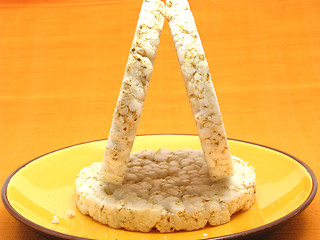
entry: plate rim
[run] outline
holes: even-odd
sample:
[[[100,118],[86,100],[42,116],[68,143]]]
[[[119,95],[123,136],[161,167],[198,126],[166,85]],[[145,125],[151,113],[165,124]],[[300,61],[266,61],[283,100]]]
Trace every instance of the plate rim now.
[[[229,140],[248,144],[268,149],[273,151],[278,152],[287,156],[299,163],[308,173],[311,179],[312,183],[312,188],[309,195],[304,202],[295,209],[282,217],[271,222],[258,227],[236,233],[221,236],[210,238],[205,238],[203,239],[219,240],[236,239],[241,238],[247,236],[254,236],[272,229],[272,228],[280,225],[284,223],[288,220],[294,217],[300,213],[308,207],[315,197],[317,192],[318,187],[318,183],[316,177],[314,173],[308,165],[301,160],[281,150],[271,147],[257,143],[254,143],[249,141],[232,138],[226,138]],[[86,240],[90,239],[67,234],[52,230],[35,223],[24,217],[14,209],[11,205],[7,196],[7,192],[10,181],[13,176],[23,168],[27,165],[45,156],[53,153],[59,151],[73,147],[85,144],[101,141],[104,141],[108,139],[98,139],[75,144],[51,151],[47,153],[41,155],[25,163],[12,172],[7,178],[4,183],[1,190],[1,195],[2,201],[6,209],[10,214],[13,217],[20,222],[26,225],[38,233],[42,235],[53,237],[56,239],[65,239]],[[146,136],[162,136],[166,135],[187,136],[198,136],[195,134],[142,134],[137,136],[141,137]]]

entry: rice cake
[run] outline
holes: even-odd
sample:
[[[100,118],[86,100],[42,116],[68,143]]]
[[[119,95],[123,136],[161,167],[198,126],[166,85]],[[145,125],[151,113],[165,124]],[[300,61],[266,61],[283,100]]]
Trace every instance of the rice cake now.
[[[159,44],[159,40],[164,22],[164,13],[165,7],[163,2],[159,0],[144,0],[141,9],[136,29],[130,51],[117,103],[114,112],[105,152],[101,165],[100,177],[106,182],[117,184],[121,184],[123,180],[132,146],[134,141],[144,102],[146,96],[155,58]]]
[[[166,4],[167,8],[166,15],[180,65],[182,74],[192,110],[201,144],[208,167],[211,180],[213,181],[233,175],[233,168],[231,159],[231,155],[227,141],[227,137],[216,93],[212,82],[208,64],[205,54],[195,22],[187,0],[167,0]]]
[[[122,228],[133,231],[149,232],[153,227],[163,233],[179,230],[185,230],[189,231],[202,228],[208,224],[215,226],[229,222],[232,214],[249,209],[255,198],[255,174],[253,168],[239,158],[232,156],[235,172],[233,176],[213,182],[210,179],[202,150],[183,149],[170,151],[163,148],[156,152],[152,150],[143,150],[131,154],[124,180],[122,185],[109,184],[99,179],[98,175],[102,163],[94,163],[81,171],[75,182],[76,192],[76,204],[82,214],[90,215],[94,220],[114,228]]]

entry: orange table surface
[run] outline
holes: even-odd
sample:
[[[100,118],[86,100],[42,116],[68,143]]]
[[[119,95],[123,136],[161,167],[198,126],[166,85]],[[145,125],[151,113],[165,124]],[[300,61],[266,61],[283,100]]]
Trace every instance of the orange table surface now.
[[[2,184],[12,171],[33,158],[62,147],[107,137],[125,66],[141,5],[141,0],[89,0],[57,1],[32,0],[18,1],[0,0],[0,183]],[[320,2],[316,0],[196,0],[189,0],[208,60],[224,120],[228,137],[259,143],[285,151],[304,161],[315,173],[319,179],[320,172]],[[145,105],[137,134],[185,133],[196,134],[196,130],[170,33],[165,23]],[[268,234],[262,239],[317,239],[320,235],[319,194],[306,210],[283,226]],[[44,239],[14,219],[0,203],[0,239]]]

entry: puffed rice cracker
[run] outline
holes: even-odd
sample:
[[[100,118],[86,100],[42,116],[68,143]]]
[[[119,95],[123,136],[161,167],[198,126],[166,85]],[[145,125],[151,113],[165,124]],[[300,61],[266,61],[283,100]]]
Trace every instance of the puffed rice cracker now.
[[[122,228],[133,231],[149,232],[153,227],[162,232],[172,232],[178,230],[185,230],[189,231],[202,228],[208,224],[215,226],[229,222],[233,213],[249,209],[255,200],[255,171],[239,158],[233,156],[235,174],[231,177],[212,182],[209,177],[207,166],[205,162],[203,152],[199,150],[184,149],[171,151],[161,148],[157,153],[152,150],[145,150],[131,154],[123,184],[115,187],[99,179],[98,175],[101,163],[94,163],[81,171],[75,182],[76,194],[76,204],[81,213],[89,215],[95,220],[114,228]]]
[[[115,110],[113,114],[113,118],[111,127],[103,160],[101,166],[101,170],[100,174],[102,179],[106,182],[117,184],[122,183],[127,163],[132,147],[141,114],[151,75],[155,58],[159,43],[159,38],[163,27],[165,6],[163,2],[159,0],[144,0],[141,9],[136,29],[130,51],[120,92]]]
[[[213,181],[233,175],[233,169],[229,147],[225,130],[217,98],[211,78],[208,65],[199,35],[196,26],[194,19],[187,0],[167,0],[166,4],[167,8],[166,14],[176,51],[180,64],[183,77],[196,124],[202,147],[208,167],[211,180]]]

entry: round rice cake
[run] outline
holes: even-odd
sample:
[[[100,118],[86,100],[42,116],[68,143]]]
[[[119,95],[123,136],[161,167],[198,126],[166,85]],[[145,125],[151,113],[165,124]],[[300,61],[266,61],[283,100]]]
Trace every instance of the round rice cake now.
[[[203,228],[208,224],[215,226],[229,222],[232,214],[241,210],[248,210],[255,200],[255,174],[253,168],[239,158],[232,156],[235,174],[230,177],[213,182],[210,179],[202,150],[184,149],[170,151],[163,148],[156,152],[152,150],[142,150],[131,154],[123,184],[119,185],[108,184],[99,179],[100,163],[94,163],[90,166],[82,169],[75,182],[76,196],[76,204],[82,214],[89,215],[95,220],[114,228],[122,228],[134,231],[149,232],[153,227],[163,233],[178,230],[185,230],[189,231]]]

